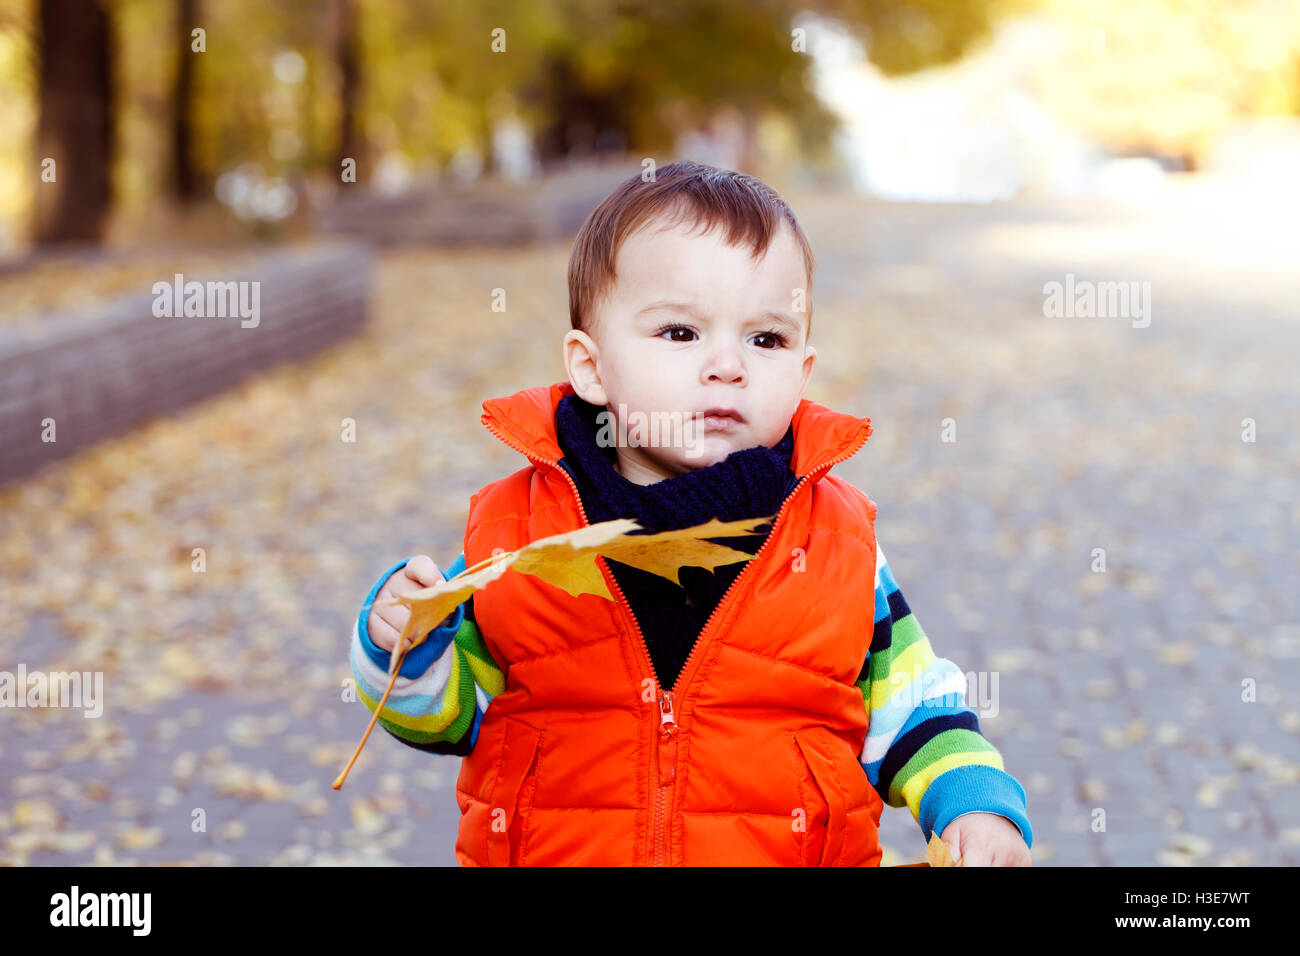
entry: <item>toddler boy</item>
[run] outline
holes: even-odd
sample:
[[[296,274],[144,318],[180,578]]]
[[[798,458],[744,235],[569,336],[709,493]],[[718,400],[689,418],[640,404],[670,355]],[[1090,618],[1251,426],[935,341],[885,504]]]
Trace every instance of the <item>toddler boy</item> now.
[[[816,359],[810,339],[813,255],[795,216],[776,192],[754,178],[685,160],[624,182],[592,212],[577,237],[569,266],[571,329],[562,340],[567,381],[484,401],[483,425],[529,462],[471,496],[463,553],[444,571],[422,554],[386,569],[362,604],[350,657],[363,702],[373,711],[387,681],[387,661],[410,610],[377,602],[435,584],[494,554],[600,521],[632,517],[648,534],[707,522],[770,518],[751,535],[713,539],[754,556],[714,570],[685,566],[677,582],[615,561],[599,559],[615,600],[570,594],[530,575],[509,572],[471,597],[407,656],[379,723],[412,748],[463,757],[456,793],[462,816],[454,852],[464,865],[879,865],[877,830],[883,804],[908,808],[927,839],[937,831],[964,865],[1029,865],[1032,838],[1024,793],[964,703],[965,677],[955,663],[936,657],[875,539],[875,502],[829,470],[861,450],[872,430],[869,422],[803,398]]]

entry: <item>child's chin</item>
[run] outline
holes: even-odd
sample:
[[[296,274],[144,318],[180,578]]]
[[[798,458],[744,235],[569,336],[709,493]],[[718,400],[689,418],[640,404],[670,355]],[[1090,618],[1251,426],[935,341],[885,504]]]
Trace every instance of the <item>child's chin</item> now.
[[[679,454],[678,459],[681,466],[687,469],[696,469],[710,466],[719,463],[736,450],[734,443],[723,438],[708,437],[701,440],[692,447],[684,450]]]

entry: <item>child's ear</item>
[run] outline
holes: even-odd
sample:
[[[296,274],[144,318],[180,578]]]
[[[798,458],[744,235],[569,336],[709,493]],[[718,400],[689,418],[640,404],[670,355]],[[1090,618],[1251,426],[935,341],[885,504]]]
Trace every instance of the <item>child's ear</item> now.
[[[801,401],[803,397],[810,380],[813,368],[815,364],[816,352],[815,347],[808,345],[806,348],[806,355],[802,365],[802,380],[799,395]]]
[[[565,334],[562,345],[564,363],[569,381],[578,396],[591,404],[603,406],[609,403],[600,379],[598,367],[598,348],[595,342],[586,332],[574,329]]]

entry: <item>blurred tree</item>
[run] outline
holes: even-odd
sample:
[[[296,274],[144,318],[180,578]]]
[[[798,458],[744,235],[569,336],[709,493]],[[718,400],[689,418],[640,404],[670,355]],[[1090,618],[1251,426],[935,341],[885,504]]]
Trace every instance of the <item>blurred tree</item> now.
[[[999,17],[1033,7],[1032,0],[902,0],[826,0],[812,7],[836,17],[851,27],[857,27],[869,59],[886,74],[897,75],[951,62],[963,55],[973,42],[987,36]]]
[[[365,144],[360,125],[360,98],[361,90],[360,61],[362,52],[359,40],[355,0],[335,0],[335,55],[340,77],[339,99],[340,111],[338,130],[338,144],[333,171],[337,182],[344,159],[353,159],[360,166],[366,165]]]
[[[138,214],[157,202],[159,181],[183,203],[206,197],[217,176],[245,163],[294,179],[314,170],[337,182],[341,160],[357,158],[359,179],[371,182],[379,171],[451,169],[469,175],[491,161],[494,123],[516,117],[531,131],[543,160],[589,150],[671,151],[678,135],[728,105],[751,134],[763,113],[789,117],[802,148],[815,152],[826,145],[834,122],[807,83],[810,58],[792,50],[792,17],[806,7],[835,14],[872,31],[872,55],[901,69],[955,55],[986,26],[993,4],[1012,0],[808,0],[479,0],[472,4],[433,4],[402,0],[330,0],[329,4],[246,0],[109,0],[117,34],[109,39],[104,7],[93,3],[94,17],[61,13],[84,7],[69,0],[41,1],[42,18],[60,25],[51,32],[41,142],[59,134],[79,144],[69,159],[94,172],[63,181],[88,192],[60,214],[99,223],[104,201],[88,198],[112,176],[119,194]],[[115,109],[123,159],[112,167],[110,105]],[[60,126],[58,102],[86,112]],[[206,51],[192,51],[190,30],[205,28]],[[49,231],[54,229],[54,189],[43,194]],[[109,54],[119,56],[115,77],[109,77]],[[74,68],[53,67],[59,56],[75,61]],[[65,52],[97,44],[98,54]],[[98,234],[99,226],[82,225],[81,234]],[[102,119],[88,124],[84,117],[98,111]],[[20,0],[0,0],[1,10]]]
[[[193,138],[191,113],[193,104],[196,55],[192,49],[192,31],[199,22],[198,0],[176,0],[176,28],[174,39],[176,46],[176,77],[173,91],[171,144],[173,171],[172,183],[175,197],[183,203],[192,202],[202,194],[200,175],[194,163],[192,142]]]
[[[1300,115],[1300,3],[1295,0],[1252,0],[1228,5],[1218,0],[1152,0],[1139,4],[1119,0],[1039,0],[1064,39],[1052,67],[1036,79],[1041,94],[1075,130],[1118,151],[1149,151],[1180,157],[1190,169],[1224,130],[1244,116]]]
[[[109,15],[101,0],[40,0],[38,16],[40,61],[38,66],[40,114],[36,139],[38,163],[53,160],[52,180],[43,175],[37,192],[34,237],[41,244],[101,240],[111,201],[110,173],[114,149],[113,89]]]
[[[800,139],[811,152],[824,148],[834,123],[805,80],[809,57],[792,54],[794,17],[807,10],[840,18],[854,33],[864,34],[869,56],[887,72],[906,72],[957,58],[974,41],[987,33],[996,15],[1010,0],[675,0],[547,0],[553,22],[564,27],[538,39],[540,54],[526,84],[528,99],[542,116],[537,141],[544,162],[573,150],[593,150],[606,130],[622,134],[610,140],[637,151],[669,147],[683,117],[701,118],[726,103],[740,111],[752,146],[755,121],[766,110],[794,119]]]
[[[1239,115],[1300,113],[1300,8],[1294,0],[1253,0],[1229,7],[1207,0],[879,0],[486,0],[448,4],[397,0],[302,2],[251,0],[0,0],[0,111],[8,124],[0,145],[0,217],[30,216],[39,241],[100,236],[110,193],[133,214],[149,209],[165,193],[200,199],[219,175],[247,163],[296,182],[311,174],[338,182],[341,157],[355,156],[361,181],[396,170],[394,179],[447,169],[470,175],[491,160],[494,123],[518,117],[545,161],[576,151],[629,150],[638,155],[670,152],[683,130],[700,127],[727,108],[749,132],[770,116],[791,125],[790,141],[811,158],[827,150],[834,121],[810,88],[812,58],[794,48],[797,15],[807,12],[838,18],[885,73],[902,73],[955,60],[1007,16],[1037,10],[1066,36],[1058,68],[1034,79],[1033,91],[1062,112],[1073,129],[1117,148],[1150,148],[1192,156]],[[55,182],[21,182],[35,141],[37,155],[57,161]],[[189,29],[206,29],[206,52],[191,52]]]

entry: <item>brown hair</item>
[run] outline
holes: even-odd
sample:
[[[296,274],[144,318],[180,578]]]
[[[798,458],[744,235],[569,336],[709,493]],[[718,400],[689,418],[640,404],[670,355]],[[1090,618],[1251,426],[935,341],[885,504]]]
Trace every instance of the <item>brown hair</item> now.
[[[640,173],[632,176],[615,188],[589,215],[577,235],[568,267],[569,306],[572,328],[590,331],[593,308],[617,278],[613,263],[625,238],[660,214],[673,214],[668,223],[687,222],[704,226],[704,231],[724,225],[727,244],[749,243],[755,262],[764,254],[783,221],[789,224],[803,254],[807,278],[808,332],[811,333],[811,288],[815,264],[811,247],[791,208],[771,187],[755,177],[689,160],[680,160],[657,170],[654,181],[643,181]]]

